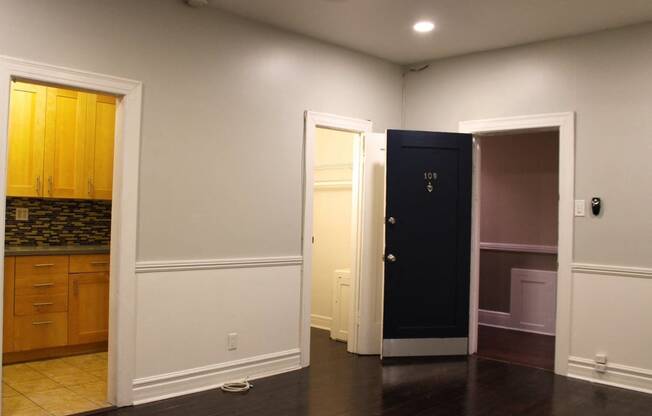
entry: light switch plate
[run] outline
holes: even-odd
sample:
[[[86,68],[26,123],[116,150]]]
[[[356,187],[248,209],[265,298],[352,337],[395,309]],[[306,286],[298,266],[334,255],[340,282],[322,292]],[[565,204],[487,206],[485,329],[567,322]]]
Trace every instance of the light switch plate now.
[[[17,221],[28,221],[29,215],[29,209],[27,208],[16,208],[15,215],[16,222]]]
[[[575,200],[574,211],[574,215],[577,217],[583,217],[586,215],[585,212],[585,207],[586,205],[585,200]]]

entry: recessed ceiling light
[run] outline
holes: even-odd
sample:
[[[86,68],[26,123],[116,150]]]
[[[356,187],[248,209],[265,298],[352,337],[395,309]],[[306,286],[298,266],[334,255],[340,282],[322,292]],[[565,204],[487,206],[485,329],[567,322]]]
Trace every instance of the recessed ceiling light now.
[[[433,22],[429,21],[420,21],[416,23],[415,23],[413,27],[413,28],[416,32],[423,33],[431,32],[434,28],[435,26]]]

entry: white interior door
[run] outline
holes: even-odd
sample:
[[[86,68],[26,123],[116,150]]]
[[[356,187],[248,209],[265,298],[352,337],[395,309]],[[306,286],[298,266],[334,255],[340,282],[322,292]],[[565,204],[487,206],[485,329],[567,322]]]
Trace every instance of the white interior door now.
[[[384,248],[385,185],[385,159],[386,133],[369,133],[364,136],[364,150],[362,210],[361,228],[362,242],[360,254],[361,258],[359,296],[359,321],[357,350],[359,354],[380,354],[381,345],[382,305],[382,296],[384,265],[382,257]]]

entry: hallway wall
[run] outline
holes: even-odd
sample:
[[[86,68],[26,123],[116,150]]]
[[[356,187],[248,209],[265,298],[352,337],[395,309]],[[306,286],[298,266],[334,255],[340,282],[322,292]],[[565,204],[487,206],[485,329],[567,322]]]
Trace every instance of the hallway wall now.
[[[137,259],[135,399],[141,402],[209,387],[231,378],[298,368],[301,260],[303,115],[306,109],[372,120],[377,131],[400,125],[401,103],[401,67],[385,61],[243,19],[212,8],[190,8],[180,0],[123,0],[101,1],[71,0],[0,0],[0,54],[143,81],[142,136],[138,202]],[[227,333],[239,333],[238,350],[227,351]],[[170,262],[185,264],[182,268],[169,267]],[[144,271],[154,264],[156,272]]]

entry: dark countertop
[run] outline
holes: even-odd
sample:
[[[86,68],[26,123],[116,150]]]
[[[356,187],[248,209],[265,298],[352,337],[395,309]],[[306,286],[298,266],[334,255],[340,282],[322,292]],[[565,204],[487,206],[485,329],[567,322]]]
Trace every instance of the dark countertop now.
[[[26,246],[22,247],[16,246],[9,246],[5,247],[5,257],[12,256],[61,255],[92,254],[108,254],[111,248],[107,245],[92,245],[86,246],[74,245],[72,246]]]

